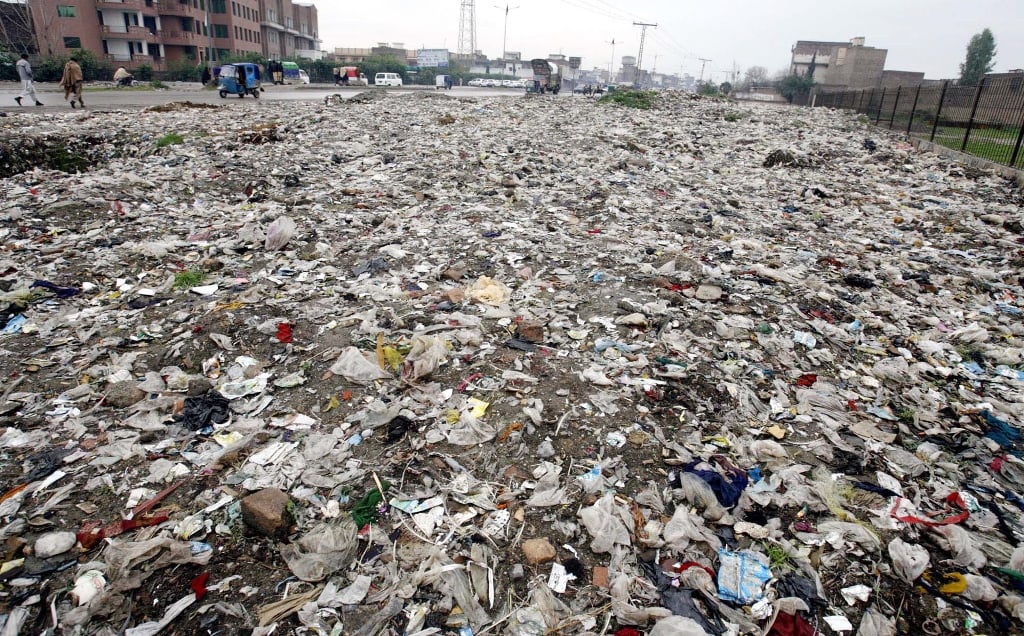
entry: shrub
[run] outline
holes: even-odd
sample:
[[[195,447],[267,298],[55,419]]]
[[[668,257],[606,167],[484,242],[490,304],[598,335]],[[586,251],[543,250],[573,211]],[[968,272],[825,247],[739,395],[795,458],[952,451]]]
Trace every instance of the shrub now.
[[[168,133],[157,140],[156,145],[159,149],[170,145],[175,145],[182,144],[184,140],[180,134],[176,133]],[[178,282],[176,277],[176,286]],[[200,282],[202,279],[200,276]]]
[[[151,65],[147,63],[143,63],[136,68],[132,74],[137,81],[149,81],[153,79],[153,69]]]
[[[648,110],[654,105],[657,95],[651,91],[637,91],[633,90],[617,91],[602,96],[597,103],[608,104],[615,104],[627,107]]]
[[[150,82],[150,86],[154,89],[165,89],[169,87],[159,79],[155,79]]]

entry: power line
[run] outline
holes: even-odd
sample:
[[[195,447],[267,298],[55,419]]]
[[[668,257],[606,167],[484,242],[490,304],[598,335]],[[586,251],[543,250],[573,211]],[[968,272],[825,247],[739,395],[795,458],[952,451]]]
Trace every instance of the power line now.
[[[705,66],[707,63],[712,61],[714,60],[703,58],[697,58],[702,62],[699,81],[703,81],[703,77]]]
[[[637,57],[636,78],[634,83],[637,88],[640,88],[642,68],[642,64],[643,52],[646,35],[646,31],[648,27],[652,27],[657,28],[657,24],[653,23],[633,22],[633,26],[641,26],[641,37],[638,55]]]

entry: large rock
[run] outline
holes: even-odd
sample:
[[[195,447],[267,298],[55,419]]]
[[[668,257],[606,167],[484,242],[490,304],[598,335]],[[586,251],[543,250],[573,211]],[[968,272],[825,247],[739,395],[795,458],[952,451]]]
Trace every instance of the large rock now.
[[[133,405],[146,398],[146,392],[139,388],[136,382],[132,380],[126,381],[116,382],[109,385],[106,392],[105,403],[110,406],[121,408],[125,408]]]
[[[279,537],[284,535],[291,521],[288,505],[291,498],[284,492],[275,488],[266,488],[242,499],[241,504],[242,519],[245,523],[261,534],[270,537]]]
[[[556,558],[556,552],[554,547],[546,538],[524,540],[522,548],[527,563],[531,565],[536,565],[552,561]]]

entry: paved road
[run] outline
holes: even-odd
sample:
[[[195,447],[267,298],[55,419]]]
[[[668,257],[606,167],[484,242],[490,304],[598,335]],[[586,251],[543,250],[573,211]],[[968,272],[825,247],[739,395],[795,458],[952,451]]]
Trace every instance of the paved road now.
[[[131,108],[151,106],[174,101],[190,100],[194,102],[221,104],[246,104],[250,107],[258,107],[259,102],[292,101],[322,101],[325,97],[336,93],[347,99],[367,90],[386,90],[373,88],[335,88],[329,85],[289,86],[266,86],[259,101],[248,97],[242,99],[232,96],[222,99],[215,90],[203,88],[195,83],[173,83],[168,90],[139,90],[87,87],[83,97],[89,109]],[[54,84],[36,84],[38,98],[45,104],[42,108],[31,107],[32,110],[70,110],[70,106],[63,99],[63,91]],[[436,92],[452,97],[464,96],[485,97],[519,97],[523,95],[523,90],[467,87],[456,87],[451,90]],[[20,93],[20,85],[12,82],[1,82],[0,87],[0,110],[7,111],[19,109],[13,98]],[[401,89],[385,89],[394,92],[433,91],[432,87],[408,87]],[[25,110],[31,108],[27,105],[19,108]]]

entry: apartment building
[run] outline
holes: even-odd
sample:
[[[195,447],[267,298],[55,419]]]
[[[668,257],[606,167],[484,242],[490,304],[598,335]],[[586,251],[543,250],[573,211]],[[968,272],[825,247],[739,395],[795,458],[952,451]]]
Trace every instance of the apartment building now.
[[[791,50],[791,73],[803,76],[813,72],[813,77],[818,85],[824,88],[874,88],[880,85],[888,50],[866,46],[864,37],[858,37],[845,42],[798,41]]]
[[[31,3],[32,25],[37,52],[42,56],[65,55],[76,49],[88,50],[116,64],[135,66],[145,63],[162,70],[176,60],[189,59],[199,63],[215,63],[230,56],[251,53],[275,57],[292,57],[318,49],[316,8],[310,4],[294,4],[287,0],[43,0]],[[280,16],[277,12],[285,9],[289,12],[279,30],[266,26],[265,15]]]
[[[262,52],[268,59],[280,59],[300,57],[311,59],[321,59],[324,54],[320,50],[320,43],[318,33],[318,16],[316,6],[310,3],[301,3],[288,0],[259,0]]]

